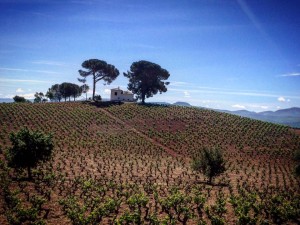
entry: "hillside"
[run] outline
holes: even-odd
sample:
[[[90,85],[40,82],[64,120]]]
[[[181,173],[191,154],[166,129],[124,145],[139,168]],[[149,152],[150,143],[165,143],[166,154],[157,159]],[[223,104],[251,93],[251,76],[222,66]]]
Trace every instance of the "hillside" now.
[[[279,124],[285,125],[296,128],[300,128],[300,108],[298,108],[294,107],[294,108],[283,109],[275,111],[267,111],[256,113],[257,112],[252,112],[245,110],[229,111],[223,110],[219,110],[222,112],[226,112],[232,114],[260,120]]]
[[[104,107],[72,102],[68,103],[22,104],[0,104],[0,134],[1,158],[4,163],[4,149],[10,145],[9,133],[25,126],[33,130],[40,130],[54,135],[55,145],[54,157],[50,162],[40,165],[35,172],[35,178],[32,182],[22,179],[26,174],[7,169],[1,162],[1,201],[0,224],[8,224],[8,220],[20,218],[26,221],[43,221],[49,224],[195,224],[205,221],[210,224],[215,220],[222,221],[218,224],[235,224],[244,218],[259,223],[266,220],[273,225],[279,217],[283,223],[296,224],[300,217],[300,180],[293,176],[294,165],[292,158],[294,151],[300,148],[300,138],[293,130],[286,127],[219,112],[191,107],[127,104]],[[214,181],[214,185],[207,185],[203,176],[191,170],[191,158],[205,146],[210,147],[219,146],[223,151],[226,162],[226,172]],[[239,210],[244,207],[246,211],[241,215]],[[7,199],[13,199],[16,204]]]

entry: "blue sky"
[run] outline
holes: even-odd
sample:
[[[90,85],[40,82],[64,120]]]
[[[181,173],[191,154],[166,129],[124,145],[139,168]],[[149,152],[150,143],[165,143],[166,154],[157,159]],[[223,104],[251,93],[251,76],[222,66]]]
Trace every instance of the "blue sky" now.
[[[12,97],[18,94],[31,99],[35,92],[46,92],[52,84],[66,82],[77,83],[78,72],[84,59],[98,58],[116,66],[120,71],[120,76],[109,86],[98,81],[96,92],[105,98],[109,97],[109,88],[119,87],[126,89],[128,81],[123,75],[130,67],[132,62],[146,60],[159,64],[170,72],[168,92],[155,96],[145,101],[164,101],[169,102],[184,101],[197,106],[232,110],[243,109],[254,111],[276,110],[281,108],[300,107],[300,18],[299,13],[300,1],[296,0],[283,1],[272,0],[164,0],[140,1],[112,0],[53,0],[0,0],[0,98]],[[87,82],[92,86],[90,77]]]

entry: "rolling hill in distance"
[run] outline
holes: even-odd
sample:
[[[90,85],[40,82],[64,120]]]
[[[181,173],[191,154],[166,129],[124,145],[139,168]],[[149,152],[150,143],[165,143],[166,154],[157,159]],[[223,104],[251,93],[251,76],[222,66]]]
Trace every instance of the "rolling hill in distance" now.
[[[292,107],[294,108],[281,109],[276,111],[274,111],[254,112],[246,110],[240,110],[232,111],[228,110],[216,109],[216,111],[223,112],[231,114],[249,118],[268,122],[285,125],[288,126],[295,128],[300,128],[300,108],[296,107]],[[185,106],[190,107],[193,106],[186,102],[176,102],[172,104],[165,102],[161,102],[156,104],[170,105]]]
[[[157,224],[196,224],[200,221],[210,224],[217,219],[220,224],[237,224],[245,218],[255,221],[268,221],[268,224],[276,224],[278,219],[282,220],[282,224],[296,224],[300,216],[300,180],[292,174],[296,164],[292,159],[295,151],[300,148],[300,136],[297,130],[283,126],[202,108],[152,104],[141,105],[133,103],[105,106],[101,103],[92,105],[78,102],[15,104],[0,104],[0,169],[2,181],[0,185],[3,195],[0,196],[0,223],[5,225],[14,220],[20,219],[33,222],[41,221],[47,224],[80,224],[137,224],[131,221],[139,221],[145,225],[155,220]],[[33,171],[34,180],[23,180],[27,173],[6,168],[4,153],[10,145],[9,134],[23,127],[48,133],[52,133],[55,145],[52,160],[42,163]],[[204,175],[191,169],[191,160],[205,148],[221,148],[227,170],[220,176],[215,178],[212,185],[208,184]],[[240,216],[239,209],[247,206],[246,215]]]
[[[232,114],[250,118],[265,121],[274,123],[281,124],[297,128],[300,128],[300,108],[294,107],[293,108],[283,109],[275,111],[254,112],[249,111],[245,110],[230,111],[226,110],[218,110],[220,111]]]

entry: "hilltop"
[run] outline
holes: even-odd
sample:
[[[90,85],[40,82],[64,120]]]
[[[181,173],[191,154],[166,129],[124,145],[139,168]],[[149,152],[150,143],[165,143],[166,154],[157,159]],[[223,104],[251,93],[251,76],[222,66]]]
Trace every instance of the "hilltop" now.
[[[8,215],[20,216],[21,205],[26,206],[28,211],[35,210],[39,212],[33,220],[41,219],[50,224],[64,223],[71,224],[81,223],[89,224],[95,220],[102,224],[115,223],[123,224],[141,220],[146,224],[157,220],[157,224],[173,222],[177,224],[194,224],[200,221],[211,223],[213,216],[226,224],[236,224],[241,218],[237,211],[238,207],[244,207],[241,203],[250,203],[250,210],[245,216],[257,221],[268,220],[272,225],[277,215],[271,213],[271,209],[289,210],[290,216],[285,220],[291,223],[300,218],[299,206],[300,180],[293,176],[294,165],[292,158],[294,151],[300,148],[300,138],[292,128],[211,110],[171,105],[140,105],[134,103],[101,107],[75,102],[69,103],[21,104],[0,104],[0,145],[2,150],[10,146],[8,134],[25,126],[33,130],[40,130],[54,135],[55,149],[53,160],[36,168],[34,181],[23,181],[12,177],[21,177],[25,174],[8,171],[1,163],[1,173],[4,181],[1,188],[6,191],[1,197],[0,224],[8,224]],[[222,149],[226,160],[226,172],[214,181],[214,186],[207,185],[203,176],[191,170],[190,161],[204,147],[218,147]],[[20,201],[19,205],[13,206],[8,204],[4,197],[8,195]],[[257,214],[253,214],[257,203],[261,208]],[[216,212],[216,207],[225,207],[226,211]],[[41,203],[41,207],[36,206],[37,197]],[[272,196],[283,200],[278,203]],[[5,161],[3,151],[0,158]]]

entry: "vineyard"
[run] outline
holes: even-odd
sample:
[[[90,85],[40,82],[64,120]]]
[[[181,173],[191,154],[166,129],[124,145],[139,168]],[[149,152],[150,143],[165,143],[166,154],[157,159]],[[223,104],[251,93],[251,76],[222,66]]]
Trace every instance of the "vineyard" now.
[[[300,179],[295,177],[293,155],[295,151],[300,149],[300,136],[291,128],[209,110],[189,107],[127,104],[99,107],[87,104],[71,103],[19,104],[0,104],[0,224],[75,224],[79,225],[98,224],[210,224],[214,225],[229,224],[300,224]],[[26,180],[26,171],[10,169],[7,165],[4,152],[11,146],[9,133],[19,131],[22,127],[54,134],[54,154],[52,160],[41,164],[32,171],[34,180]],[[226,172],[214,180],[213,185],[208,185],[204,176],[191,169],[191,159],[204,147],[217,147],[221,149],[226,161]]]

